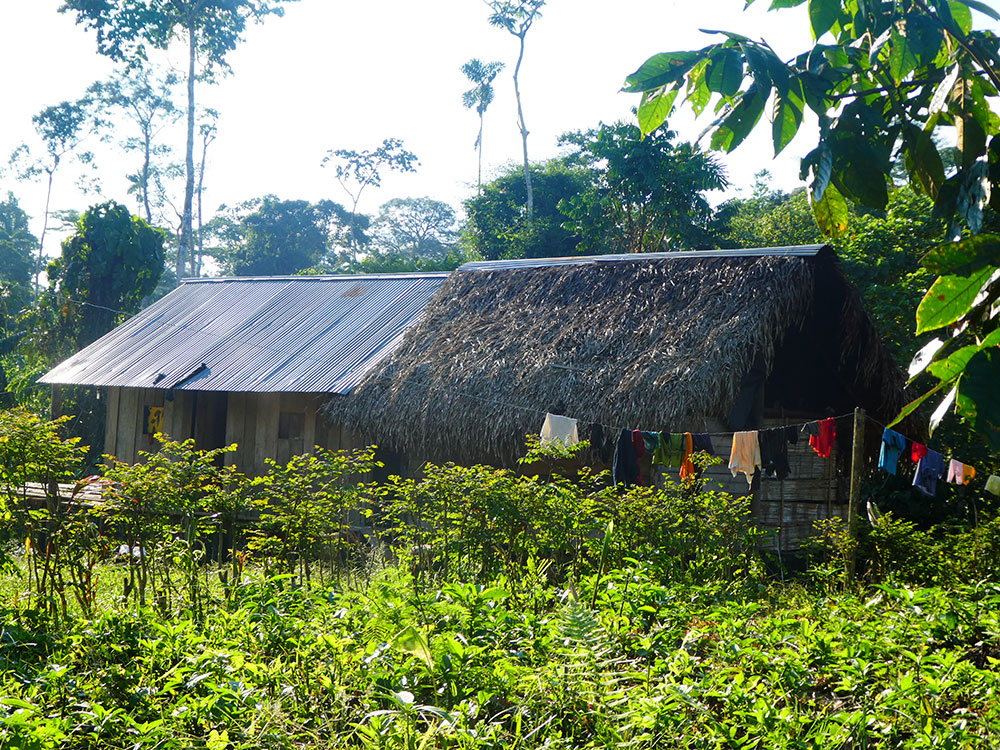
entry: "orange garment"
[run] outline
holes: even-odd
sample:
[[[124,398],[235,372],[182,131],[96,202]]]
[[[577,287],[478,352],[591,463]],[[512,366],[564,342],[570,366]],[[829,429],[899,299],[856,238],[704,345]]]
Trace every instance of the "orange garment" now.
[[[684,451],[681,465],[679,473],[680,478],[686,482],[693,482],[696,477],[696,470],[691,458],[693,451],[693,438],[690,432],[684,433]]]
[[[975,468],[952,459],[949,466],[949,472],[947,481],[951,483],[965,485],[969,484],[975,475]]]

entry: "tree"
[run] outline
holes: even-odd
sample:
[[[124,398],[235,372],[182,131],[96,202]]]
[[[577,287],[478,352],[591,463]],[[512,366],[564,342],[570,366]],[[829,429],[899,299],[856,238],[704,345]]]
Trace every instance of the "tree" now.
[[[318,264],[324,258],[337,234],[333,227],[345,227],[349,221],[347,210],[332,201],[321,201],[315,205],[303,200],[280,200],[276,196],[270,195],[242,203],[232,209],[224,209],[205,229],[219,243],[213,253],[227,273],[239,276],[276,275],[291,275]]]
[[[523,177],[525,182],[526,204],[526,220],[529,228],[533,221],[534,211],[534,196],[531,171],[529,164],[527,141],[529,133],[524,118],[519,85],[519,76],[524,55],[526,35],[537,18],[541,16],[540,11],[546,0],[484,0],[492,12],[489,20],[491,25],[504,29],[517,38],[519,43],[519,52],[513,75],[513,80],[517,110],[517,121],[522,140],[523,156]]]
[[[562,203],[586,189],[591,179],[586,170],[568,167],[560,158],[545,163],[532,165],[530,169],[536,193],[535,216],[531,225],[526,222],[525,199],[526,186],[520,167],[510,166],[484,185],[482,192],[464,202],[467,219],[462,240],[470,254],[487,259],[565,256],[577,254],[580,238],[563,225],[569,218],[561,209]]]
[[[5,288],[5,294],[9,294],[11,289],[20,289],[23,296],[30,284],[34,263],[33,253],[38,241],[30,232],[28,216],[19,205],[17,200],[12,192],[8,192],[7,200],[0,202],[0,282]]]
[[[378,255],[397,255],[408,259],[441,260],[453,249],[457,236],[455,211],[449,204],[426,197],[393,199],[382,205],[373,225],[373,248]]]
[[[757,174],[752,195],[748,198],[733,198],[725,201],[717,207],[711,221],[711,231],[717,245],[725,249],[740,248],[777,247],[820,243],[824,239],[813,217],[805,189],[799,188],[789,192],[770,189],[768,182],[770,174],[765,170]]]
[[[475,107],[479,118],[479,129],[475,145],[478,155],[477,190],[481,189],[482,181],[482,164],[484,117],[488,106],[492,103],[494,96],[493,81],[505,66],[501,61],[483,62],[474,57],[462,66],[462,71],[471,82],[475,84],[473,88],[463,93],[463,105],[469,109]]]
[[[333,164],[337,181],[351,199],[349,242],[352,263],[357,264],[359,228],[357,218],[357,208],[363,192],[369,187],[377,187],[381,186],[382,170],[398,171],[403,173],[416,171],[419,161],[415,155],[404,148],[401,139],[390,138],[384,140],[381,146],[373,150],[366,149],[361,151],[343,149],[329,150],[321,165]]]
[[[727,184],[723,169],[715,159],[691,144],[673,142],[674,133],[661,128],[644,139],[636,126],[622,122],[593,129],[568,133],[559,138],[560,145],[572,147],[566,162],[585,167],[592,178],[584,192],[568,197],[561,210],[570,218],[566,226],[580,237],[580,249],[585,252],[653,252],[711,246],[712,239],[708,231],[712,210],[704,195],[706,191],[722,189]]]
[[[719,116],[711,125],[713,147],[729,152],[741,145],[771,103],[773,149],[778,154],[799,131],[806,107],[814,113],[819,123],[818,145],[802,160],[802,177],[809,176],[810,201],[819,227],[831,236],[847,230],[849,200],[872,210],[888,206],[893,160],[902,159],[913,188],[933,200],[935,215],[946,221],[949,243],[934,248],[922,262],[937,278],[917,307],[916,333],[943,332],[918,354],[910,368],[912,377],[926,372],[937,382],[903,410],[902,418],[936,394],[946,393],[931,417],[932,430],[952,408],[998,448],[1000,443],[1000,328],[993,308],[1000,296],[1000,235],[984,231],[984,208],[1000,209],[1000,118],[993,109],[1000,86],[1000,36],[974,28],[973,9],[998,22],[1000,13],[979,0],[893,0],[874,4],[863,0],[809,0],[808,8],[815,46],[786,62],[764,42],[726,32],[724,40],[698,50],[657,54],[626,79],[626,91],[643,93],[637,114],[642,131],[649,133],[666,119],[682,91],[695,112],[701,113],[715,97]],[[948,176],[934,136],[942,129],[953,127],[958,137],[958,170]],[[801,6],[807,0],[782,0],[771,7]]]
[[[77,22],[97,31],[98,51],[116,61],[146,61],[149,48],[166,50],[177,37],[184,37],[187,45],[186,87],[187,91],[185,170],[185,190],[176,267],[178,278],[184,275],[186,259],[191,256],[193,244],[193,211],[195,188],[195,134],[196,120],[195,81],[212,79],[214,73],[230,71],[226,59],[242,39],[249,20],[259,22],[269,15],[283,15],[280,4],[291,0],[65,0],[59,11],[76,13]]]
[[[66,101],[45,108],[31,118],[36,133],[44,145],[46,157],[33,159],[29,148],[25,143],[18,147],[11,156],[11,164],[18,166],[18,176],[22,179],[31,179],[42,174],[46,175],[46,197],[42,227],[37,245],[38,259],[33,281],[37,288],[39,275],[44,263],[44,243],[49,219],[55,174],[68,156],[75,153],[81,162],[90,163],[94,157],[92,153],[78,150],[86,137],[92,132],[93,122],[91,118],[91,100],[86,97],[76,101]]]
[[[112,329],[122,318],[138,311],[144,298],[155,288],[163,268],[163,231],[150,227],[143,219],[131,215],[127,208],[112,200],[92,207],[80,217],[76,233],[62,243],[62,256],[52,261],[48,268],[50,290],[44,293],[49,299],[39,301],[56,309],[63,334],[70,337],[76,348],[84,347]]]
[[[141,164],[135,173],[127,176],[131,186],[128,191],[135,194],[143,210],[147,223],[154,224],[151,195],[153,176],[157,171],[156,161],[168,155],[171,150],[169,146],[156,142],[163,129],[174,123],[183,115],[173,102],[173,90],[179,80],[172,72],[161,78],[151,74],[147,65],[137,64],[130,72],[120,74],[106,82],[95,83],[88,90],[88,95],[105,108],[118,110],[124,113],[135,129],[136,133],[120,138],[119,143],[125,152],[139,151],[141,157]]]
[[[205,109],[205,119],[199,127],[199,132],[201,139],[201,154],[199,162],[196,194],[197,198],[197,231],[196,244],[192,253],[191,276],[200,276],[205,252],[204,247],[204,215],[203,208],[204,186],[204,178],[207,161],[208,148],[216,140],[218,113],[213,109]]]

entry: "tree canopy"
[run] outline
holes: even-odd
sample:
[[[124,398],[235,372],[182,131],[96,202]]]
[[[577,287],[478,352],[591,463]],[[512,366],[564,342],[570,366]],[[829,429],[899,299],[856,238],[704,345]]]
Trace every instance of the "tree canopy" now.
[[[77,348],[82,348],[111,330],[123,315],[133,314],[139,310],[143,300],[156,286],[163,268],[163,232],[151,227],[142,219],[131,214],[126,207],[112,201],[92,207],[81,216],[75,234],[62,243],[62,256],[49,264],[48,273],[52,305],[58,312],[62,331],[70,337]]]
[[[688,143],[675,143],[673,132],[661,128],[645,138],[634,125],[619,122],[594,129],[563,134],[558,143],[571,149],[565,158],[568,165],[584,167],[589,178],[586,190],[566,198],[561,210],[568,216],[566,227],[580,237],[579,250],[586,252],[651,252],[712,246],[713,241],[709,231],[712,209],[705,197],[707,191],[725,188],[727,182],[723,168],[711,155]]]
[[[304,200],[285,200],[269,195],[242,203],[231,209],[224,210],[206,227],[216,247],[212,251],[225,273],[241,276],[291,275],[319,264],[331,248],[346,240],[350,224],[349,212],[340,204],[326,200],[314,204]]]
[[[565,256],[578,253],[579,237],[563,226],[569,217],[560,209],[561,202],[587,189],[588,179],[585,170],[567,167],[562,160],[557,159],[531,166],[530,170],[534,191],[534,220],[529,224],[526,215],[526,187],[521,166],[509,166],[484,185],[480,194],[463,202],[467,217],[464,234],[465,245],[472,254],[490,260],[502,258]]]

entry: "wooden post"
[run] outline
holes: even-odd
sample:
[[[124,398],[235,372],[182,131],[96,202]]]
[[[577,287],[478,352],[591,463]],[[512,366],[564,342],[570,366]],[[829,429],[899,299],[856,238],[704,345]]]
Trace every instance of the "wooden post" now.
[[[58,384],[54,384],[51,389],[51,418],[56,419],[62,416],[63,404],[63,390],[62,386]]]
[[[865,413],[860,407],[856,407],[854,412],[853,435],[853,445],[851,469],[850,490],[848,508],[848,537],[853,542],[856,538],[856,517],[860,509],[861,478],[863,461]],[[855,550],[852,545],[849,562],[850,568],[850,577],[854,578],[855,564]]]

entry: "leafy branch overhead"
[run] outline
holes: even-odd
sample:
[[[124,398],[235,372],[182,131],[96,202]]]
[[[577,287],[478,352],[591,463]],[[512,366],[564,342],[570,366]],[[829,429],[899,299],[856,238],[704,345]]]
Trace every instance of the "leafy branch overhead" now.
[[[655,54],[626,79],[625,91],[642,94],[637,116],[644,135],[660,127],[681,100],[699,114],[709,111],[714,117],[708,129],[713,148],[731,153],[766,118],[770,123],[774,153],[779,154],[799,132],[808,111],[818,119],[818,144],[801,161],[801,177],[809,183],[809,195],[816,222],[828,237],[846,230],[849,202],[880,211],[886,208],[894,163],[902,163],[912,186],[933,200],[935,215],[946,222],[951,243],[932,251],[923,263],[939,276],[917,309],[917,333],[940,330],[940,337],[913,362],[912,378],[926,371],[939,382],[903,410],[907,415],[936,393],[947,394],[932,418],[933,429],[953,405],[958,413],[1000,447],[1000,392],[990,385],[1000,381],[1000,353],[997,324],[1000,293],[1000,237],[987,233],[989,210],[1000,210],[1000,117],[996,114],[1000,75],[1000,40],[994,32],[975,28],[975,13],[1000,22],[1000,13],[981,0],[808,0],[808,14],[815,45],[789,60],[782,59],[767,42],[724,31],[708,31],[723,40],[697,50]],[[958,155],[954,170],[948,170],[935,137],[944,129],[955,129]],[[772,0],[771,10],[799,6],[807,0]]]

